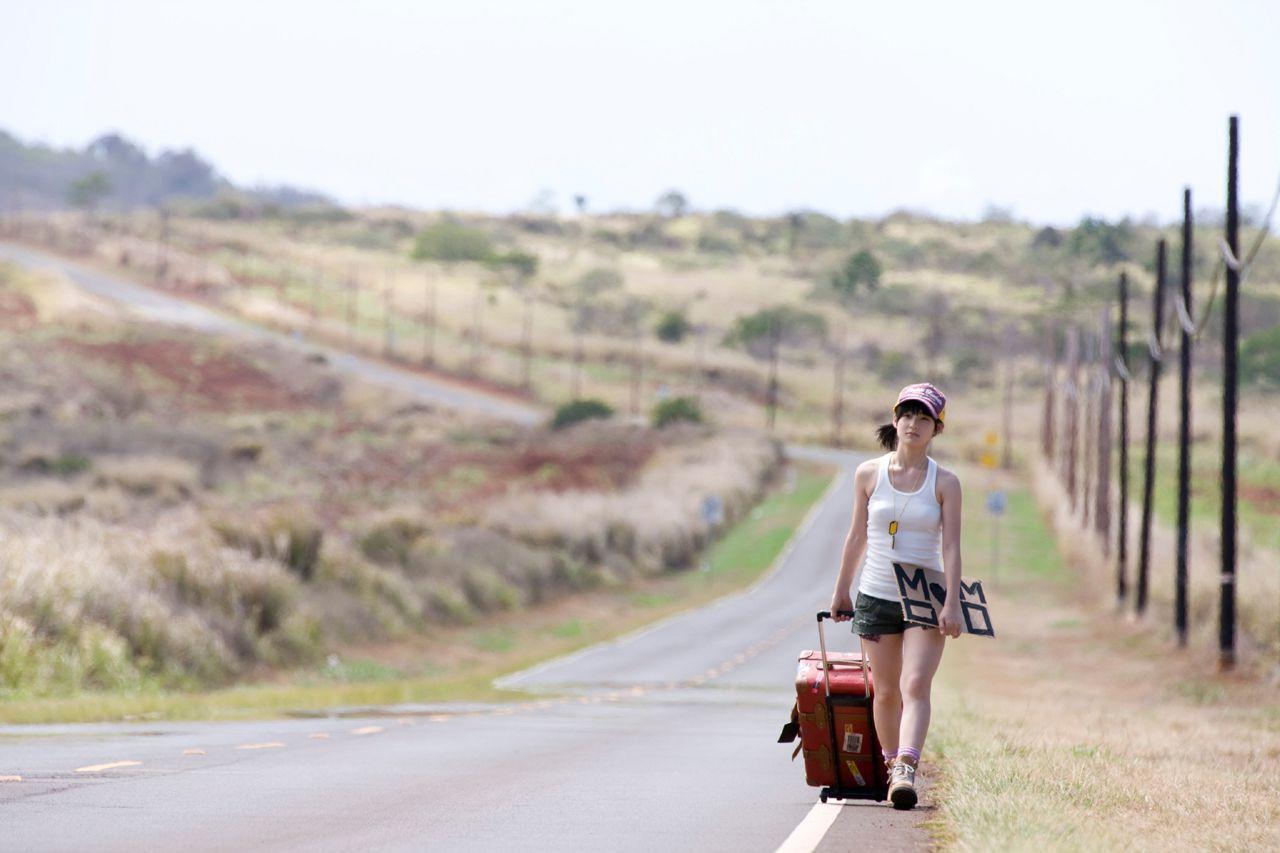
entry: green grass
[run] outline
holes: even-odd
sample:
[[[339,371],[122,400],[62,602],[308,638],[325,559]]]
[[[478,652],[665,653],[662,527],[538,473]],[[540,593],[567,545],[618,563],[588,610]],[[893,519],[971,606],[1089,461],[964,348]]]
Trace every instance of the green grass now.
[[[1221,517],[1220,448],[1202,444],[1192,447],[1190,518],[1193,526],[1217,531]],[[1153,498],[1153,516],[1162,522],[1173,527],[1177,518],[1177,447],[1167,442],[1157,446]],[[1246,493],[1238,502],[1238,524],[1254,543],[1269,550],[1280,552],[1280,516],[1251,501]],[[1265,489],[1280,493],[1280,463],[1243,450],[1238,463],[1238,481],[1242,490]],[[1134,443],[1130,453],[1130,498],[1135,506],[1141,506],[1146,453],[1144,443]]]
[[[1006,490],[1007,501],[1005,515],[996,518],[986,510],[987,490],[970,486],[965,494],[965,508],[963,516],[963,540],[964,576],[982,579],[993,584],[1007,582],[1018,584],[1030,581],[1069,582],[1070,575],[1032,495],[1022,486]],[[998,565],[993,566],[992,534],[998,535]]]
[[[831,470],[800,466],[793,490],[775,489],[707,551],[703,564],[707,569],[636,582],[596,595],[606,597],[608,616],[560,618],[544,626],[513,624],[463,632],[464,642],[483,656],[479,664],[469,661],[444,671],[421,666],[416,674],[369,659],[368,651],[359,658],[276,675],[273,680],[216,690],[183,692],[148,688],[127,692],[83,692],[63,697],[7,700],[0,704],[0,723],[90,722],[129,719],[234,719],[270,717],[319,708],[464,701],[487,702],[526,701],[528,694],[494,689],[491,682],[497,677],[616,636],[744,587],[764,573],[775,560],[811,506],[821,497],[832,478]]]

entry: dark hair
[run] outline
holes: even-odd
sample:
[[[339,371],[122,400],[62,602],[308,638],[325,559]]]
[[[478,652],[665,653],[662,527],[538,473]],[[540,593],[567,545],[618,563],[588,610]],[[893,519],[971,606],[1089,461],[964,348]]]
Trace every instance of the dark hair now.
[[[881,447],[886,450],[895,450],[898,442],[896,426],[891,422],[877,427],[875,431],[877,440]],[[937,421],[924,404],[916,400],[907,400],[894,408],[894,420],[905,414],[912,413],[926,416],[935,421],[935,434]]]
[[[878,443],[883,449],[892,451],[896,449],[897,443],[897,434],[895,424],[889,423],[877,427],[875,431]]]

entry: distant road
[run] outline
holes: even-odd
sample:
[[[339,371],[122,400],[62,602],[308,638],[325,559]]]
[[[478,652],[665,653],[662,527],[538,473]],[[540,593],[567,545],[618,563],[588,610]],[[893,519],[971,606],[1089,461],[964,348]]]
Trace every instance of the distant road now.
[[[374,384],[400,391],[428,403],[530,425],[544,421],[547,415],[539,409],[462,386],[443,378],[397,368],[376,360],[265,328],[121,278],[103,273],[66,259],[23,246],[0,242],[0,258],[31,269],[59,273],[87,292],[121,305],[137,316],[148,320],[275,344],[308,353],[322,353],[335,369]]]
[[[261,722],[22,726],[0,727],[0,820],[4,850],[326,850],[772,851],[790,839],[789,850],[923,850],[929,842],[918,824],[929,809],[904,814],[879,803],[816,804],[816,790],[804,785],[803,768],[775,738],[792,705],[796,654],[816,644],[814,613],[826,606],[850,516],[853,468],[864,456],[825,449],[790,448],[791,455],[840,465],[841,474],[781,557],[775,571],[750,589],[624,637],[506,677],[501,684],[546,694],[547,700],[514,706],[405,706],[354,711],[351,716]],[[0,255],[23,263],[52,265],[86,288],[115,299],[119,293],[175,317],[194,309],[199,327],[293,341],[185,304],[111,278],[23,249],[0,245]],[[408,374],[406,389],[435,401],[438,389],[429,381]],[[403,373],[339,352],[333,364]],[[853,647],[847,627],[832,627],[828,643],[841,650]]]

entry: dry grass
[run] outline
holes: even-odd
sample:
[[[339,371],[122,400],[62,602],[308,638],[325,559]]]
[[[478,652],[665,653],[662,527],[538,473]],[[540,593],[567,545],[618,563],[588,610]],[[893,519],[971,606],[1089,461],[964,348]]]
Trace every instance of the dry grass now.
[[[52,693],[73,686],[130,687],[155,679],[162,683],[218,683],[258,660],[287,660],[297,648],[295,641],[312,631],[293,606],[298,587],[279,565],[218,546],[204,530],[197,516],[190,512],[166,515],[150,530],[124,529],[81,516],[65,519],[9,512],[0,517],[0,689],[12,695]]]
[[[703,441],[689,442],[658,452],[632,487],[611,493],[572,491],[555,494],[515,494],[496,503],[487,511],[486,526],[531,543],[564,547],[583,559],[596,561],[611,553],[623,556],[651,573],[687,567],[715,531],[700,515],[703,500],[714,493],[722,499],[726,521],[731,521],[758,499],[766,482],[780,463],[780,448],[771,441],[749,433],[706,433]]]
[[[1276,571],[1276,554],[1250,545],[1246,538],[1238,550],[1237,584],[1238,656],[1244,665],[1276,668],[1280,653],[1280,575]],[[1112,557],[1104,555],[1102,544],[1094,533],[1082,531],[1077,517],[1069,510],[1069,501],[1057,478],[1038,463],[1033,470],[1034,490],[1040,505],[1049,514],[1069,564],[1088,580],[1099,604],[1109,604],[1114,600],[1115,580],[1114,546]],[[1220,566],[1219,537],[1198,527],[1190,538],[1188,556],[1188,619],[1192,646],[1208,656],[1216,649]],[[1171,643],[1176,555],[1175,530],[1153,518],[1150,546],[1149,593],[1147,625],[1156,629],[1163,640]],[[1141,505],[1133,502],[1129,511],[1129,581],[1131,606],[1139,553]]]
[[[1211,675],[1208,656],[1198,651],[1174,654],[1147,627],[1116,619],[1090,595],[1076,598],[1089,576],[1077,574],[1072,550],[1055,555],[1050,534],[1042,520],[1013,531],[1013,578],[999,585],[994,613],[1000,637],[994,641],[962,640],[949,650],[935,693],[935,719],[925,760],[936,755],[945,773],[934,794],[942,810],[931,824],[943,848],[963,850],[1269,850],[1280,846],[1280,716],[1275,684]],[[1051,575],[1031,576],[1026,567],[1048,562]],[[1014,499],[1031,504],[1024,492]]]
[[[95,484],[101,487],[115,486],[127,493],[140,496],[153,496],[167,503],[175,503],[191,496],[198,490],[200,477],[198,467],[189,460],[159,455],[142,454],[126,456],[105,456],[94,461]]]

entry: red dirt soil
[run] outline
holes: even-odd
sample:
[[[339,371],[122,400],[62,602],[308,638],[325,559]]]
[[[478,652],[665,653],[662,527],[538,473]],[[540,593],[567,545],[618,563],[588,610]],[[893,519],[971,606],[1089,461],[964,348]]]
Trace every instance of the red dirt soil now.
[[[1280,515],[1280,490],[1264,486],[1253,486],[1241,484],[1238,488],[1240,498],[1267,514]]]
[[[326,483],[325,494],[334,497],[322,512],[341,516],[345,498],[370,491],[384,493],[403,490],[416,494],[437,511],[479,506],[504,495],[513,485],[529,491],[614,490],[630,485],[657,448],[654,438],[642,432],[638,434],[578,436],[578,441],[557,434],[535,434],[535,441],[476,449],[458,449],[443,443],[416,447],[366,447],[357,458],[343,461],[313,459],[313,464],[328,470],[322,475]],[[452,475],[457,469],[473,469],[475,477]]]
[[[292,410],[312,406],[315,402],[254,365],[235,355],[202,351],[182,341],[167,339],[129,341],[85,342],[63,338],[62,346],[78,355],[122,367],[126,377],[131,379],[139,366],[171,383],[183,403],[196,409],[230,412],[272,410]]]
[[[0,289],[0,327],[7,328],[28,328],[36,324],[37,318],[37,313],[35,305],[31,298],[25,294],[11,290]]]

